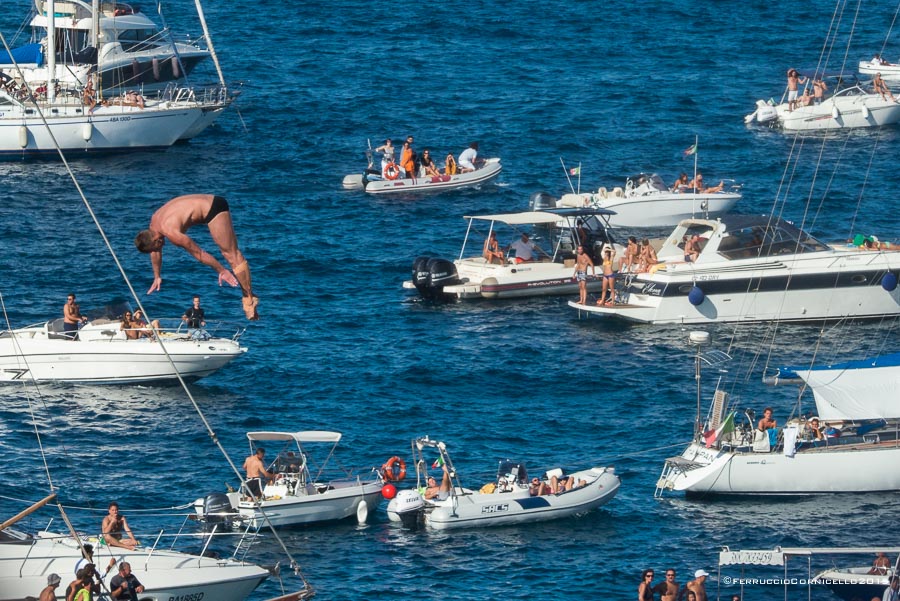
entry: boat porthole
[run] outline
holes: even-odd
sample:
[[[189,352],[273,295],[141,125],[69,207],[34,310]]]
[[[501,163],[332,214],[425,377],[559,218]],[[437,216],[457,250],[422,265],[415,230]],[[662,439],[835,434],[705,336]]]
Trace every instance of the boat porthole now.
[[[868,282],[868,278],[864,275],[860,274],[856,274],[851,277],[851,282],[855,284],[864,284]]]
[[[692,284],[685,284],[687,285],[682,285],[678,287],[678,292],[682,294],[689,294],[692,289],[693,289],[694,285]]]

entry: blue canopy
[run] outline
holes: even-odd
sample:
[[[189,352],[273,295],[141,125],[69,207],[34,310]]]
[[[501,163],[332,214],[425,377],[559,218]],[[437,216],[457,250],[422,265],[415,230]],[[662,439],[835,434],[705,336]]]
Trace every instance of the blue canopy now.
[[[828,365],[818,366],[783,366],[778,368],[779,378],[794,378],[798,377],[796,372],[809,370],[813,371],[830,370],[837,370],[860,369],[886,367],[895,367],[900,366],[900,353],[892,353],[875,358],[871,358],[855,360]]]
[[[0,64],[25,63],[29,64],[34,63],[39,66],[43,65],[43,54],[41,44],[37,43],[34,43],[16,48],[12,50],[12,57],[6,51],[0,51]]]

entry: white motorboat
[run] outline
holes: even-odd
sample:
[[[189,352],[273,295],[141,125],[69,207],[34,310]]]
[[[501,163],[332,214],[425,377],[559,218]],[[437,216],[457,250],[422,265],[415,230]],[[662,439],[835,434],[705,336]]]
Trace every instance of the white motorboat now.
[[[614,242],[607,219],[613,212],[604,209],[586,208],[564,208],[519,213],[466,216],[468,226],[459,257],[454,261],[438,258],[420,257],[415,260],[412,270],[413,279],[403,283],[404,289],[417,290],[423,297],[431,299],[510,298],[551,295],[578,294],[578,283],[573,278],[579,225],[587,239],[586,248],[594,258],[598,274],[602,273],[598,259],[604,246],[614,245],[618,258],[622,256],[623,248]],[[509,242],[516,240],[530,228],[533,242],[539,247],[547,243],[548,249],[537,252],[538,260],[520,263],[510,252],[503,263],[488,261],[482,253],[482,242],[499,226],[507,226],[509,230],[499,231],[498,238],[509,236]],[[601,290],[600,276],[587,280],[589,290]],[[478,248],[479,255],[466,257],[466,248],[471,243]],[[478,226],[487,226],[487,231],[480,231]]]
[[[536,210],[552,207],[584,207],[608,209],[615,213],[609,216],[609,224],[614,227],[644,228],[653,227],[673,227],[683,219],[695,217],[715,218],[728,213],[741,198],[741,185],[729,180],[720,191],[702,192],[670,190],[659,175],[643,173],[627,179],[624,187],[607,188],[601,187],[595,192],[574,192],[565,194],[556,199],[548,195],[533,195],[532,208]]]
[[[175,36],[166,28],[161,28],[135,5],[122,2],[100,3],[96,40],[93,35],[94,19],[90,0],[66,0],[54,3],[57,57],[54,79],[64,87],[84,86],[91,71],[96,69],[100,77],[99,88],[102,97],[113,97],[131,89],[139,89],[146,93],[163,90],[170,83],[183,84],[198,64],[210,57],[210,51],[197,40],[192,40],[187,36]],[[46,53],[49,0],[35,0],[35,14],[31,20],[32,42],[15,50],[13,54],[25,60],[17,60],[27,83],[34,88],[48,80],[50,75]],[[10,57],[0,58],[0,67],[9,75],[19,77]]]
[[[63,577],[63,587],[72,577],[74,568],[82,557],[81,543],[93,546],[93,560],[101,571],[111,560],[130,563],[133,573],[145,588],[140,599],[215,599],[219,601],[241,601],[251,594],[270,574],[263,568],[231,558],[210,557],[179,552],[170,548],[168,538],[161,532],[155,537],[141,537],[155,542],[151,545],[140,546],[133,550],[121,547],[108,547],[95,536],[82,537],[78,540],[71,536],[42,531],[33,536],[17,529],[8,527],[0,532],[0,601],[15,601],[30,598],[46,586],[48,575],[54,573]],[[105,590],[109,590],[110,581],[117,572],[114,568],[103,577]],[[22,513],[18,518],[52,499],[55,494]],[[57,591],[63,595],[64,587]],[[3,524],[14,522],[15,518]]]
[[[365,523],[372,509],[376,508],[381,498],[383,481],[380,473],[376,469],[367,474],[344,472],[333,478],[324,470],[342,437],[341,433],[322,431],[302,431],[298,432],[248,432],[251,455],[265,442],[280,443],[284,446],[266,470],[275,474],[275,479],[263,487],[261,499],[255,500],[247,493],[246,484],[239,491],[211,494],[194,502],[194,508],[200,518],[209,523],[225,522],[235,526],[263,527],[268,523],[275,527],[334,521],[354,517],[361,523]],[[330,451],[322,464],[310,466],[308,449],[311,443],[331,444]]]
[[[852,74],[833,74],[822,78],[828,86],[829,92],[819,105],[812,103],[806,106],[795,104],[793,111],[786,100],[777,104],[773,101],[757,100],[755,111],[745,117],[745,123],[775,126],[792,131],[810,131],[885,126],[900,122],[900,104],[864,88]],[[815,73],[803,73],[808,77],[815,77]]]
[[[871,565],[862,567],[839,567],[823,571],[815,575],[815,580],[823,583],[837,596],[846,601],[856,601],[860,599],[882,599],[884,591],[888,588],[892,576],[896,573],[894,569],[879,570],[873,575]],[[866,551],[875,552],[875,548]],[[896,559],[893,564],[897,564]]]
[[[879,73],[885,81],[896,81],[900,80],[900,63],[891,63],[876,56],[872,60],[860,61],[858,65],[858,70],[861,75],[866,75],[872,77]]]
[[[160,341],[153,340],[146,329],[140,332],[141,337],[132,340],[121,328],[121,311],[113,307],[98,313],[79,330],[74,340],[63,331],[62,318],[36,325],[0,332],[0,382],[32,381],[102,384],[114,384],[171,381],[176,379],[176,370],[185,380],[194,380],[210,375],[248,351],[238,343],[244,328],[236,328],[231,338],[218,336],[215,332],[226,327],[209,322],[205,330],[188,330],[183,325],[160,329]],[[181,324],[181,320],[163,320]]]
[[[379,169],[374,169],[371,162],[364,174],[351,174],[344,177],[343,182],[344,189],[363,189],[370,194],[382,194],[424,192],[433,192],[477,186],[493,179],[498,176],[502,169],[500,158],[488,158],[473,171],[449,175],[443,174],[435,176],[426,175],[422,169],[416,177],[411,178],[401,176],[399,170],[384,174]]]
[[[771,384],[802,383],[814,392],[816,411],[813,416],[790,418],[781,429],[759,430],[752,411],[746,410],[746,422],[738,424],[738,412],[729,406],[729,395],[723,390],[716,390],[705,427],[696,429],[694,439],[679,456],[667,459],[657,484],[656,496],[660,496],[667,491],[680,491],[696,495],[799,495],[844,492],[900,491],[900,411],[897,407],[897,385],[900,380],[900,353],[875,358],[812,368],[781,368],[777,376],[766,379]],[[699,333],[693,333],[692,340],[699,345],[708,341],[708,337],[695,338]],[[698,347],[698,374],[700,363],[700,352]]]
[[[660,262],[645,273],[620,273],[617,282],[617,306],[600,307],[569,304],[580,311],[615,317],[629,321],[660,324],[680,324],[714,322],[812,321],[877,318],[900,314],[900,291],[896,286],[900,265],[900,254],[894,249],[864,249],[850,244],[830,246],[790,223],[776,217],[727,215],[717,220],[690,219],[682,221],[666,239],[657,254]],[[685,262],[684,238],[699,235],[700,254],[694,262]]]
[[[426,525],[439,530],[466,527],[479,527],[522,524],[583,515],[609,502],[618,491],[620,481],[612,467],[595,467],[564,474],[560,467],[546,472],[540,479],[543,487],[557,486],[557,492],[548,491],[544,494],[532,494],[533,488],[524,463],[506,460],[500,461],[496,480],[487,484],[478,491],[462,488],[445,444],[425,437],[413,440],[418,485],[416,489],[399,491],[389,504],[387,510],[390,521],[413,525],[423,520]],[[435,462],[444,466],[450,483],[446,498],[425,499],[425,483],[428,465],[423,454],[426,449],[430,452],[437,452],[439,459]],[[571,477],[571,485],[560,484]]]

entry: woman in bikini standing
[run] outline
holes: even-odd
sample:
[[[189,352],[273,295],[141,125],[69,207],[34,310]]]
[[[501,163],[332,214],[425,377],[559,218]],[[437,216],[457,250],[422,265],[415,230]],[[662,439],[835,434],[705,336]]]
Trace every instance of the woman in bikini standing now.
[[[615,255],[615,250],[607,248],[603,251],[602,272],[601,295],[596,304],[599,305],[613,306],[615,301],[615,274],[613,270],[613,262]],[[607,289],[609,293],[607,300]]]

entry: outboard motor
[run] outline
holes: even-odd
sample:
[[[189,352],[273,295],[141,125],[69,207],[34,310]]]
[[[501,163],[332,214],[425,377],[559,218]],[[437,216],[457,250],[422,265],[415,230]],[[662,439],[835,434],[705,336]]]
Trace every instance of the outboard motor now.
[[[428,296],[427,292],[428,270],[428,263],[431,257],[423,256],[415,258],[412,268],[412,280],[417,290],[421,296],[426,297]]]
[[[427,262],[428,276],[426,285],[428,297],[436,300],[442,298],[444,286],[452,285],[461,283],[455,264],[451,261],[439,258],[433,258]]]
[[[223,524],[230,528],[233,520],[238,514],[233,509],[230,501],[227,495],[223,493],[211,493],[204,498],[203,505],[203,513],[206,523],[211,524]]]
[[[556,198],[547,192],[536,192],[531,195],[529,201],[529,209],[533,211],[538,211],[557,207],[557,198]]]
[[[395,498],[390,501],[387,510],[389,517],[392,521],[400,521],[406,528],[415,528],[421,523],[424,517],[425,502],[421,495],[415,490],[404,490],[398,492]]]

